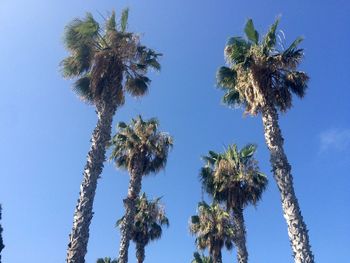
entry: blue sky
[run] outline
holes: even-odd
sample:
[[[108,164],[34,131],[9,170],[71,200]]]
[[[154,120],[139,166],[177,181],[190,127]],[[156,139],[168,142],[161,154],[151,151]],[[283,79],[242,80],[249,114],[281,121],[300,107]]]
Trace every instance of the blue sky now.
[[[171,225],[164,233],[163,238],[146,248],[146,262],[189,263],[195,250],[194,239],[188,232],[188,218],[195,213],[197,204],[201,197],[198,171],[202,164],[200,157],[210,149],[221,151],[223,146],[234,142],[243,145],[250,142],[259,144],[257,156],[262,171],[269,175],[270,183],[261,203],[255,208],[248,208],[245,212],[248,235],[248,246],[251,263],[270,263],[293,262],[278,192],[270,172],[269,155],[264,142],[261,117],[242,117],[242,110],[229,109],[220,104],[222,93],[215,88],[215,73],[217,68],[224,64],[223,49],[228,36],[241,35],[246,20],[252,17],[259,32],[265,32],[277,15],[282,15],[280,28],[285,32],[287,44],[300,35],[304,36],[305,59],[302,67],[311,77],[309,89],[304,100],[294,99],[294,108],[281,116],[280,122],[285,140],[285,148],[293,168],[295,188],[310,235],[312,247],[318,263],[347,262],[350,239],[350,183],[348,179],[350,167],[350,90],[348,86],[350,33],[350,5],[348,1],[286,1],[266,0],[238,1],[226,0],[162,1],[158,0],[138,1],[86,1],[4,0],[0,4],[0,58],[1,93],[0,100],[0,119],[2,123],[0,130],[0,201],[3,205],[3,221],[5,245],[2,261],[9,263],[64,262],[67,243],[91,134],[96,122],[94,109],[78,100],[70,88],[71,83],[60,76],[58,64],[67,54],[62,44],[63,28],[69,21],[90,11],[99,19],[98,11],[105,15],[114,8],[118,12],[124,7],[130,7],[130,30],[142,33],[142,42],[163,53],[161,74],[151,74],[152,83],[149,95],[141,99],[127,98],[126,104],[116,114],[115,121],[127,121],[141,112],[146,118],[158,116],[163,130],[173,135],[176,142],[165,171],[144,179],[143,189],[151,197],[162,196]],[[114,227],[115,221],[123,214],[122,199],[127,194],[128,175],[115,169],[112,163],[106,163],[98,188],[94,208],[94,213],[86,262],[95,262],[96,258],[117,255],[119,244],[119,231]],[[224,262],[235,261],[235,251],[224,254]],[[133,245],[130,247],[130,262],[135,262]]]

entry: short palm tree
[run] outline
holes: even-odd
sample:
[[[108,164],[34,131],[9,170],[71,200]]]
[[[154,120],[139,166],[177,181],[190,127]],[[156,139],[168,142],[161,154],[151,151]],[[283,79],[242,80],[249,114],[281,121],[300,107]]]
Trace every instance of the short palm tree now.
[[[124,218],[121,224],[121,238],[119,254],[119,263],[126,263],[128,259],[128,249],[131,236],[133,223],[137,209],[136,202],[140,193],[142,177],[152,173],[156,173],[165,167],[167,160],[169,150],[173,144],[172,137],[166,133],[158,131],[159,122],[154,118],[144,121],[141,116],[132,120],[129,125],[123,122],[118,123],[118,131],[111,141],[111,145],[112,149],[111,158],[115,162],[116,166],[128,171],[130,175],[130,179],[127,198],[123,200],[126,210]]]
[[[231,37],[225,46],[225,56],[229,67],[221,67],[217,73],[217,80],[219,85],[225,92],[223,102],[230,106],[244,106],[246,113],[254,115],[261,113],[264,126],[266,143],[270,151],[270,159],[275,180],[280,191],[283,211],[288,227],[288,232],[296,263],[310,263],[315,261],[310,246],[307,227],[303,219],[297,198],[294,191],[292,173],[283,146],[283,139],[278,121],[278,111],[285,112],[292,106],[292,93],[303,99],[307,87],[308,77],[306,73],[297,69],[303,57],[303,50],[298,47],[303,38],[297,38],[289,47],[284,48],[284,41],[277,41],[276,31],[280,20],[277,19],[263,38],[259,41],[259,35],[250,18],[245,27],[246,38],[238,37]],[[277,48],[280,43],[281,49]]]
[[[190,262],[193,263],[213,263],[213,261],[211,257],[210,256],[206,256],[197,252],[196,251],[193,255],[194,259]]]
[[[261,198],[263,192],[266,188],[267,184],[267,177],[260,172],[256,161],[253,156],[256,150],[256,146],[251,144],[243,147],[240,151],[234,143],[226,149],[224,153],[217,153],[210,150],[208,155],[202,158],[206,161],[206,165],[201,169],[200,176],[204,188],[216,201],[225,203],[228,211],[232,213],[237,233],[235,241],[237,249],[237,258],[239,263],[248,263],[248,252],[246,246],[246,234],[243,211],[245,207],[251,204],[256,205]]]
[[[228,212],[222,208],[218,203],[214,203],[210,205],[203,201],[198,204],[198,215],[192,216],[190,224],[190,232],[196,236],[196,243],[198,248],[203,250],[208,249],[210,256],[214,263],[222,263],[222,256],[221,251],[224,245],[229,250],[233,249],[233,244],[235,237],[236,232],[232,221]]]
[[[107,257],[103,258],[99,258],[96,262],[97,263],[118,263],[118,261],[116,259],[112,260],[111,258]]]
[[[161,238],[162,234],[162,226],[169,226],[169,221],[165,214],[164,208],[160,205],[160,198],[153,200],[148,200],[144,192],[136,201],[136,212],[133,223],[131,231],[131,239],[135,242],[136,246],[136,257],[139,263],[144,262],[145,256],[145,248],[150,242]],[[123,217],[117,221],[117,225],[121,228],[124,218]]]
[[[85,262],[84,258],[87,251],[87,245],[89,237],[89,227],[93,214],[93,203],[97,185],[97,181],[102,171],[107,143],[110,141],[112,120],[117,108],[124,104],[124,93],[127,92],[134,96],[141,96],[147,93],[150,80],[145,75],[150,67],[159,71],[160,67],[157,59],[160,54],[140,44],[139,37],[135,34],[126,31],[127,27],[128,11],[127,9],[122,12],[119,26],[116,22],[116,17],[114,11],[107,20],[104,29],[104,31],[89,12],[84,19],[75,19],[66,26],[64,40],[67,49],[70,55],[61,62],[63,77],[76,79],[73,89],[83,101],[95,106],[98,119],[97,125],[92,134],[91,145],[83,175],[84,176],[77,205],[75,210],[73,226],[68,247],[67,258],[67,263],[81,263]]]
[[[1,263],[1,253],[5,246],[4,245],[2,235],[3,229],[0,223],[0,263]],[[2,207],[0,203],[0,221],[2,218]]]

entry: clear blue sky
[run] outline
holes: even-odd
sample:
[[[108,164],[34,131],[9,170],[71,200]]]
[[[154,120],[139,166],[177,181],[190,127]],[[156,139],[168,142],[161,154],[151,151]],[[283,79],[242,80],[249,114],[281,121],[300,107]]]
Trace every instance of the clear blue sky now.
[[[220,104],[221,92],[215,88],[215,71],[224,63],[223,50],[227,37],[242,34],[244,23],[252,16],[259,31],[264,33],[277,15],[282,15],[281,25],[288,43],[300,35],[304,36],[305,60],[302,67],[311,77],[308,93],[304,101],[294,100],[294,108],[281,117],[281,125],[286,143],[285,147],[293,169],[295,186],[305,220],[309,228],[312,247],[318,263],[347,263],[350,240],[350,180],[350,117],[349,90],[350,5],[348,1],[282,1],[264,0],[240,1],[226,0],[218,1],[202,0],[92,1],[2,0],[0,4],[0,58],[1,93],[0,100],[0,201],[3,205],[3,220],[5,247],[2,258],[5,263],[64,262],[67,243],[91,134],[96,122],[95,109],[80,102],[70,88],[71,83],[60,76],[58,63],[67,54],[62,44],[63,28],[70,20],[90,10],[99,19],[98,11],[104,14],[114,8],[118,12],[124,7],[130,7],[130,29],[142,33],[143,42],[163,53],[161,74],[151,74],[153,82],[148,96],[138,100],[128,98],[124,107],[117,112],[115,121],[126,121],[140,113],[147,117],[158,116],[162,129],[174,135],[176,145],[171,153],[165,172],[144,179],[143,189],[151,197],[162,196],[171,224],[161,240],[146,248],[146,262],[189,263],[195,250],[194,239],[188,232],[188,219],[195,211],[201,196],[197,173],[202,164],[200,157],[210,149],[221,151],[223,146],[235,142],[241,146],[251,141],[259,145],[257,156],[262,170],[270,177],[270,184],[258,208],[250,208],[245,211],[251,263],[271,263],[292,262],[285,221],[282,215],[279,194],[271,175],[268,152],[264,143],[261,118],[242,117],[242,111],[228,109]],[[99,257],[118,255],[119,232],[113,225],[123,212],[122,201],[127,192],[128,176],[107,163],[98,187],[87,257],[87,263],[93,263]],[[224,262],[234,262],[235,252],[224,253]],[[135,262],[133,245],[129,262]]]

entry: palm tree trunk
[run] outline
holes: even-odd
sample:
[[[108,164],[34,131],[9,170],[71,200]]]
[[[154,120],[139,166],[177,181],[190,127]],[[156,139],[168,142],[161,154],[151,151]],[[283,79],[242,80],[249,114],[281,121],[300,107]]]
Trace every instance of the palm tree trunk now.
[[[237,248],[237,262],[240,263],[247,263],[248,261],[248,252],[246,246],[246,232],[244,219],[243,210],[242,208],[235,208],[233,211],[233,218],[235,225],[237,229],[237,237],[235,241]]]
[[[122,224],[121,231],[121,236],[120,247],[119,252],[118,263],[128,263],[128,250],[131,237],[131,230],[134,219],[136,212],[136,200],[139,195],[141,189],[142,173],[142,158],[138,157],[140,158],[135,158],[133,167],[130,172],[130,179],[127,198],[123,200],[125,205],[126,211]]]
[[[213,263],[222,263],[222,256],[221,249],[220,249],[213,251],[212,257],[213,259]]]
[[[137,242],[136,245],[136,255],[138,262],[139,263],[143,263],[145,258],[145,244],[141,243],[142,242]]]
[[[0,263],[1,263],[1,253],[4,247],[5,247],[3,243],[2,233],[3,229],[0,223]],[[0,222],[2,218],[2,207],[0,203]]]
[[[272,170],[279,190],[280,191],[283,211],[288,227],[288,231],[289,237],[293,251],[295,263],[314,263],[314,258],[309,241],[308,230],[301,214],[301,211],[294,191],[293,182],[293,178],[291,172],[291,167],[287,159],[283,146],[284,142],[278,122],[278,113],[273,105],[266,105],[263,109],[262,114],[262,118],[264,126],[265,136],[266,143],[270,152],[270,161],[272,166]]]
[[[74,215],[73,226],[72,231],[69,237],[69,240],[66,263],[84,263],[85,259],[84,258],[87,252],[87,247],[89,236],[89,228],[93,214],[92,209],[97,185],[97,181],[103,169],[105,158],[106,147],[111,137],[111,127],[114,115],[117,108],[117,104],[112,98],[107,101],[105,101],[96,105],[98,120],[97,125],[93,132],[91,140],[91,147],[87,157],[87,161],[83,175],[83,181],[80,188],[80,194]]]

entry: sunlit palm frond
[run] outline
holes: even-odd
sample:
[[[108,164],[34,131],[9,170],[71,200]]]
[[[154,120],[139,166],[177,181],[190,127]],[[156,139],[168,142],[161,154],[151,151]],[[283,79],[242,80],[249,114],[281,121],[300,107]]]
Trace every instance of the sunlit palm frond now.
[[[196,236],[196,243],[199,249],[204,249],[206,248],[210,251],[217,249],[221,249],[227,242],[227,247],[231,249],[233,246],[233,241],[235,237],[236,232],[232,221],[229,214],[222,208],[216,203],[209,205],[203,201],[198,204],[198,215],[192,216],[190,222],[190,232]],[[228,245],[230,243],[232,243],[232,246]]]
[[[105,21],[104,29],[103,31],[98,23],[89,12],[83,19],[78,18],[69,23],[66,27],[64,35],[64,40],[66,47],[70,54],[61,63],[61,70],[64,77],[71,78],[80,78],[89,75],[90,80],[89,93],[92,99],[89,103],[93,102],[95,104],[102,99],[111,98],[115,98],[117,104],[121,106],[124,102],[124,91],[128,92],[133,96],[139,97],[145,95],[149,89],[150,80],[146,75],[149,69],[160,70],[159,58],[161,54],[140,44],[140,35],[126,31],[129,12],[128,9],[123,9],[119,22],[118,24],[114,10],[111,14]],[[122,89],[122,83],[126,85]],[[101,96],[106,93],[108,96]]]
[[[295,94],[299,97],[303,97],[307,88],[308,77],[305,73],[302,75],[296,70],[300,63],[304,55],[303,50],[298,47],[302,40],[301,36],[293,41],[289,47],[283,50],[284,44],[281,51],[276,48],[277,36],[276,34],[279,23],[279,17],[271,26],[263,38],[259,43],[259,34],[255,29],[252,19],[248,20],[244,30],[248,41],[240,37],[231,37],[225,47],[225,57],[229,67],[220,67],[217,73],[217,82],[219,87],[223,88],[225,93],[222,100],[227,106],[241,106],[245,107],[245,112],[250,114],[255,115],[261,112],[267,104],[275,106],[278,110],[285,111],[289,109],[292,105],[292,95]]]
[[[111,159],[114,160],[117,166],[125,169],[129,169],[133,159],[137,157],[142,158],[143,166],[142,174],[145,175],[157,172],[165,167],[169,150],[173,147],[173,142],[172,137],[166,133],[158,131],[159,124],[157,119],[153,118],[144,121],[141,116],[139,116],[132,120],[130,124],[127,124],[123,122],[118,124],[118,132],[112,139],[110,145],[112,149]]]
[[[201,169],[200,176],[203,186],[207,193],[213,196],[214,200],[227,204],[228,208],[244,208],[246,205],[251,204],[255,205],[261,198],[262,194],[266,187],[267,183],[267,178],[259,170],[257,162],[254,158],[254,154],[256,150],[256,145],[252,144],[248,144],[239,151],[238,146],[234,144],[227,147],[224,153],[215,153],[219,157],[216,162],[208,163]]]

